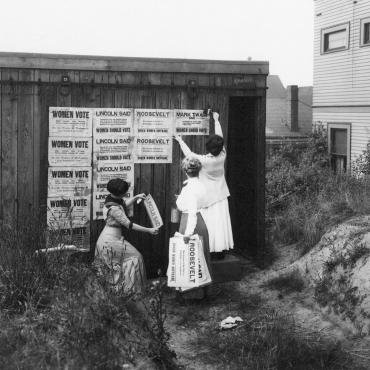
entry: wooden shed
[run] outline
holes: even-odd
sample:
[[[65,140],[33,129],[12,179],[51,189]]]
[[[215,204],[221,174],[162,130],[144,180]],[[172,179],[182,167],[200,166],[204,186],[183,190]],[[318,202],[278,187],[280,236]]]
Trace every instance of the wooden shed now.
[[[0,175],[0,220],[7,221],[13,219],[23,222],[36,210],[41,209],[45,213],[47,195],[48,159],[48,115],[50,106],[71,107],[114,107],[137,108],[203,109],[210,107],[219,110],[228,154],[227,165],[227,181],[231,192],[230,207],[236,249],[243,250],[254,256],[264,247],[264,196],[266,81],[268,62],[164,59],[107,57],[11,53],[0,53],[1,98],[0,131],[1,168]],[[180,191],[183,179],[180,168],[181,156],[178,145],[174,143],[172,164],[135,164],[135,192],[151,193],[156,201],[165,223],[159,236],[154,239],[146,235],[132,233],[130,240],[143,254],[150,275],[160,268],[165,268],[167,262],[168,240],[175,226],[171,224],[171,208],[173,204],[173,195]],[[205,137],[189,136],[185,140],[195,152],[204,152]],[[142,206],[135,208],[134,221],[147,225],[148,219]],[[92,224],[92,246],[101,228],[101,220]]]

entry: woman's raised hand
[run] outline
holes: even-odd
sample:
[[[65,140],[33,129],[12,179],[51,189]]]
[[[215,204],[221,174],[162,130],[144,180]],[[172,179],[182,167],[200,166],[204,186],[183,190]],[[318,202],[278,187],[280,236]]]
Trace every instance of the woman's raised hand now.
[[[178,142],[182,141],[182,137],[179,135],[174,135],[173,138],[175,140]]]
[[[135,195],[135,198],[136,200],[141,199],[145,199],[146,195],[145,193],[142,193]]]

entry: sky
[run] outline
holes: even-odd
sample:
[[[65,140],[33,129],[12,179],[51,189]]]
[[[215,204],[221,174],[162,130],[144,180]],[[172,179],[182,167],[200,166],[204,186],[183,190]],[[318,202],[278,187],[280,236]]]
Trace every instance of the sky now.
[[[150,0],[6,0],[1,3],[2,17],[0,24],[0,52],[22,52],[113,56],[208,59],[229,60],[247,60],[270,61],[270,74],[278,74],[285,86],[292,84],[302,86],[312,85],[313,67],[313,0]]]

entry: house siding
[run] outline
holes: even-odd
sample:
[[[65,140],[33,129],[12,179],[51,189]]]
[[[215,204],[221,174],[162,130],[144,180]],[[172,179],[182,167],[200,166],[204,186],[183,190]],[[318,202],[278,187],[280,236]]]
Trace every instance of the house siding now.
[[[360,47],[360,20],[370,16],[370,2],[367,0],[358,0],[356,4],[351,0],[342,0],[339,7],[337,0],[315,0],[315,9],[314,46],[314,75],[313,106],[320,106],[367,105],[370,105],[370,47]],[[325,54],[321,54],[321,30],[328,27],[332,26],[349,22],[349,49]]]
[[[313,123],[325,126],[329,123],[351,123],[351,161],[355,160],[362,152],[370,139],[370,46],[360,46],[360,23],[363,18],[370,17],[370,0],[359,0],[355,3],[351,0],[344,0],[340,1],[334,0],[315,0],[314,51],[313,105]],[[345,50],[323,54],[321,52],[321,29],[337,25],[349,22],[349,48]]]

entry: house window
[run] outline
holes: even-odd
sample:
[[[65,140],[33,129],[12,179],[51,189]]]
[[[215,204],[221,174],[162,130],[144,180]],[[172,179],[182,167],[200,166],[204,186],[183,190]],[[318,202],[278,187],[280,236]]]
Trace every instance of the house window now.
[[[331,166],[335,173],[342,173],[349,172],[350,170],[350,124],[344,123],[340,124],[336,123],[328,123],[328,138],[329,142],[328,144],[331,161]]]
[[[361,20],[361,26],[360,45],[363,46],[369,46],[370,44],[370,17]]]
[[[327,28],[321,30],[321,53],[327,53],[344,50],[349,48],[349,23],[343,24]]]

